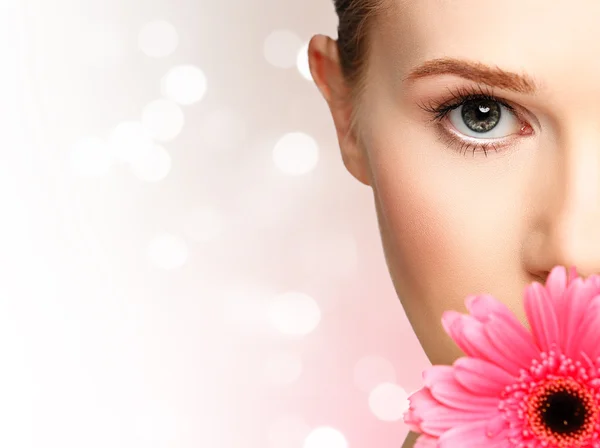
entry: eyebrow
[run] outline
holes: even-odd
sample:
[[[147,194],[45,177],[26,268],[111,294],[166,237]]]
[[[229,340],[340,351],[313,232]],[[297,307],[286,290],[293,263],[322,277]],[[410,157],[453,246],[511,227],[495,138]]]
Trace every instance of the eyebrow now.
[[[427,77],[446,74],[451,74],[480,83],[490,86],[525,94],[534,94],[540,88],[531,76],[526,74],[521,74],[505,71],[498,67],[491,67],[479,62],[475,62],[466,60],[451,58],[437,58],[424,63],[411,70],[405,80],[410,82]]]

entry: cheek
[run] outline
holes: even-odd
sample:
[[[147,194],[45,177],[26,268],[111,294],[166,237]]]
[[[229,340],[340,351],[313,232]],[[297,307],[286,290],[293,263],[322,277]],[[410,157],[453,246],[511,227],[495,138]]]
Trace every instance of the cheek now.
[[[464,252],[469,250],[456,235],[465,230],[461,212],[452,206],[455,202],[446,195],[444,179],[431,177],[426,170],[404,163],[390,166],[385,170],[376,170],[374,190],[387,258],[390,264],[391,273],[398,287],[401,298],[430,296],[438,285],[455,286],[457,278],[452,281],[454,267],[458,267],[469,255]]]
[[[395,287],[413,326],[429,330],[438,325],[443,311],[450,309],[466,312],[463,300],[470,294],[489,293],[506,302],[514,310],[518,310],[520,297],[525,281],[520,263],[521,225],[520,208],[515,198],[520,193],[521,173],[504,169],[502,160],[478,162],[451,153],[439,143],[424,147],[425,136],[404,132],[386,141],[373,141],[369,151],[374,181],[373,187],[386,258]]]

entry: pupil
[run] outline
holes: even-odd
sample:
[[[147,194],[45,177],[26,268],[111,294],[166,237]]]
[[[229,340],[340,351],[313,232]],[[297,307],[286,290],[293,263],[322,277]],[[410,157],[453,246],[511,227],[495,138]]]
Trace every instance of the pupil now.
[[[475,132],[487,132],[495,127],[498,123],[501,115],[500,111],[500,107],[497,102],[492,101],[485,99],[481,100],[472,100],[465,102],[462,108],[462,117],[467,127]]]
[[[567,434],[576,432],[583,427],[587,416],[587,409],[579,396],[572,394],[567,391],[558,391],[549,395],[541,404],[539,410],[541,412],[542,420],[547,427],[555,433],[562,434]]]

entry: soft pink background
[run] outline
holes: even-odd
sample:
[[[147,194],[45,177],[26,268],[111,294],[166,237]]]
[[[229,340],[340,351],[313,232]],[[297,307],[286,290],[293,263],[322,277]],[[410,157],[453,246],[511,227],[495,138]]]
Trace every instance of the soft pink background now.
[[[400,419],[408,394],[420,386],[421,372],[428,364],[394,292],[385,265],[370,191],[345,172],[328,109],[306,71],[306,42],[316,32],[336,37],[336,18],[331,0],[28,0],[3,3],[0,7],[1,94],[4,135],[0,168],[0,197],[4,212],[0,225],[0,266],[5,277],[0,286],[1,447],[330,448],[400,447],[407,430]],[[183,65],[194,67],[178,77],[169,71]]]

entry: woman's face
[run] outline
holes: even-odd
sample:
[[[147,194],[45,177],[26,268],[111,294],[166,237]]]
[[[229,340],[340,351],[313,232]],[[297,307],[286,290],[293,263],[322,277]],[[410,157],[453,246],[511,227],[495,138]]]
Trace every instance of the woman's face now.
[[[396,2],[390,11],[380,15],[371,30],[366,89],[362,98],[359,125],[363,131],[361,141],[348,137],[348,106],[339,101],[350,97],[342,86],[334,43],[321,35],[312,40],[309,53],[313,77],[330,104],[345,164],[354,176],[372,186],[386,259],[399,297],[423,347],[432,363],[450,363],[461,354],[439,324],[444,309],[465,311],[464,298],[473,293],[490,293],[507,304],[525,324],[522,297],[525,286],[534,280],[543,281],[554,265],[575,266],[583,277],[600,271],[600,3],[596,0],[555,1],[517,0],[486,2],[475,0],[388,0]],[[468,93],[479,95],[468,100],[461,97]]]

